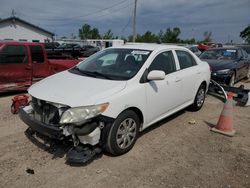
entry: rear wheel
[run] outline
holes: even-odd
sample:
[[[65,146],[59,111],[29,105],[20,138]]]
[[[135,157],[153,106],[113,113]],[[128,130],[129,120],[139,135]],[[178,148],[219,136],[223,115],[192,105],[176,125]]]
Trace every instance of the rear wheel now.
[[[206,88],[204,84],[202,84],[199,88],[197,92],[195,97],[194,102],[190,107],[191,110],[193,111],[197,111],[201,109],[203,105],[205,100]]]
[[[139,130],[139,122],[140,124],[139,118],[135,112],[130,110],[126,110],[128,111],[125,111],[117,117],[110,130],[108,137],[106,148],[107,151],[114,155],[121,155],[129,151],[134,145],[137,139]]]

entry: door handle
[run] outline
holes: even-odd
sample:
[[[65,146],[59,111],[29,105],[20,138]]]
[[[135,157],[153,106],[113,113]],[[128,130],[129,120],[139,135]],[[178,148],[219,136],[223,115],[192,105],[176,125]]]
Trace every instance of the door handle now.
[[[201,74],[200,70],[198,73],[197,71],[197,74]]]
[[[181,78],[177,78],[176,77],[175,82],[180,82],[181,80]]]

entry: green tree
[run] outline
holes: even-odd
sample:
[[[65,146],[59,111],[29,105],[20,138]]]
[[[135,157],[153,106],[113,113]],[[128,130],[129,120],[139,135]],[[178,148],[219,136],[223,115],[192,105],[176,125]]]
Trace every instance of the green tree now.
[[[246,41],[246,42],[250,43],[250,25],[248,25],[245,29],[240,32],[240,37]]]
[[[97,28],[93,28],[91,34],[91,39],[100,39],[101,37],[99,33],[99,30]]]
[[[79,29],[79,37],[82,39],[100,39],[100,37],[99,30],[97,28],[93,28],[93,30],[90,25],[86,24],[85,23],[82,27],[82,28]]]
[[[158,41],[158,36],[153,33],[149,31],[145,32],[143,35],[139,36],[141,35],[137,35],[136,40],[136,42],[142,42],[153,43],[157,43]]]
[[[114,39],[115,38],[110,28],[106,33],[105,32],[102,38],[105,39]]]
[[[190,38],[192,39],[185,39],[180,41],[180,43],[187,44],[195,44],[196,41],[195,38]]]
[[[127,40],[128,42],[132,42],[133,40],[133,35],[129,35]],[[137,36],[138,38],[138,35]]]
[[[165,31],[161,30],[160,31],[158,35],[159,41],[159,42],[164,43],[179,43],[180,41],[179,36],[181,33],[181,32],[180,28],[176,27],[172,29],[171,28],[167,28]]]

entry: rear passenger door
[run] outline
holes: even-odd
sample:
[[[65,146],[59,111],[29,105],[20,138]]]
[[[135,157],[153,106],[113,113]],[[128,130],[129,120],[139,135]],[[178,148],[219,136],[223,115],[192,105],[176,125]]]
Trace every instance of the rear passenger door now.
[[[31,74],[32,76],[31,68],[28,57],[27,47],[23,45],[7,45],[3,47],[2,48],[0,52],[0,91],[6,91],[13,90],[24,89],[31,84]]]
[[[189,102],[194,99],[195,96],[200,83],[201,83],[200,78],[201,71],[197,65],[197,63],[195,59],[189,52],[181,50],[175,50],[176,54],[176,57],[179,63],[179,67],[178,76],[180,80],[181,84],[182,96],[182,100],[184,100],[184,102]]]
[[[48,76],[49,74],[49,66],[47,62],[46,63],[44,56],[45,58],[44,52],[42,46],[38,45],[31,45],[30,48],[31,57],[33,69],[33,74],[32,83],[36,82]]]

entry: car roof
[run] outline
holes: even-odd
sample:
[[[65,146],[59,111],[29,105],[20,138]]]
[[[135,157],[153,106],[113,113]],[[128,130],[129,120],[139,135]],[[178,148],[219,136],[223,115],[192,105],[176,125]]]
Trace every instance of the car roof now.
[[[41,45],[44,43],[34,42],[21,41],[9,40],[0,40],[0,44],[4,44],[19,45]]]
[[[118,47],[111,47],[114,48],[119,48],[130,49],[147,50],[153,51],[156,50],[171,49],[175,48],[173,49],[187,49],[184,47],[175,45],[159,44],[154,44],[142,43],[140,44],[126,44],[122,46]]]
[[[221,50],[219,49],[224,50],[237,50],[242,48],[239,47],[232,46],[228,47],[220,47],[214,48],[210,48],[206,51],[211,50]]]

